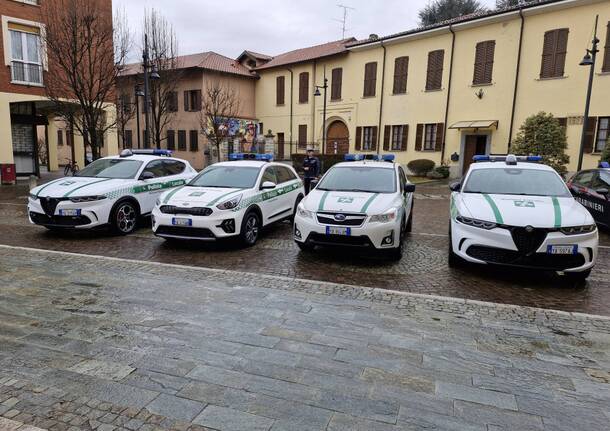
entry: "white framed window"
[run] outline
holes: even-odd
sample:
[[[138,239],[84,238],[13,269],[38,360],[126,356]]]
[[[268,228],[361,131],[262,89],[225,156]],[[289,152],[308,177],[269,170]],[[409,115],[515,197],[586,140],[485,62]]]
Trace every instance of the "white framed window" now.
[[[363,137],[362,150],[372,150],[373,148],[373,140],[374,142],[373,133],[373,127],[363,127]]]
[[[9,29],[11,48],[11,79],[13,83],[33,85],[43,85],[43,68],[40,44],[40,36],[39,34],[13,29]]]
[[[602,152],[605,148],[608,143],[610,135],[610,117],[600,117],[599,121],[597,134],[595,142],[595,148],[594,152]]]
[[[425,124],[425,132],[424,143],[423,150],[435,150],[437,137],[437,124]]]
[[[391,147],[390,149],[394,151],[402,151],[402,145],[405,129],[403,125],[397,125],[393,126],[392,125]]]

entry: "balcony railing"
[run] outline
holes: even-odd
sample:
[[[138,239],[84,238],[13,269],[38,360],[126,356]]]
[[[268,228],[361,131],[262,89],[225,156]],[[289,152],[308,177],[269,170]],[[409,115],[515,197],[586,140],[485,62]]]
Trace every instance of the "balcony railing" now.
[[[26,63],[18,61],[11,61],[11,76],[12,82],[32,85],[36,85],[41,86],[43,83],[43,70],[42,66],[38,64]]]

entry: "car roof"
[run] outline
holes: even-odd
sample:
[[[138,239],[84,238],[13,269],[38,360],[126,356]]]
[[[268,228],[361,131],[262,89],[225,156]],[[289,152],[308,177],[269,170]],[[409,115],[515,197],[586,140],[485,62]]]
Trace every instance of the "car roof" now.
[[[543,164],[531,162],[516,162],[518,163],[513,165],[509,165],[504,161],[496,161],[494,162],[478,162],[470,164],[470,170],[487,169],[521,169],[542,170],[555,172],[554,169],[549,166]]]
[[[395,164],[390,162],[384,161],[363,160],[365,161],[350,161],[337,163],[332,167],[367,167],[384,168],[391,169],[395,168]]]
[[[135,154],[130,156],[122,157],[118,155],[116,156],[109,156],[102,159],[112,159],[129,160],[133,160],[145,162],[156,160],[172,160],[182,162],[188,164],[188,161],[172,157],[144,154]]]

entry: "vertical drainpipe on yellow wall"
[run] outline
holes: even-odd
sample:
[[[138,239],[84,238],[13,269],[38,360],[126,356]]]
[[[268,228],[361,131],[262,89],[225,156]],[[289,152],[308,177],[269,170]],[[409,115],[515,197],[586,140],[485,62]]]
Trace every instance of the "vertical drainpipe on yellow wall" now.
[[[520,73],[520,67],[522,51],[522,46],[524,27],[524,23],[525,19],[523,13],[523,8],[519,9],[519,14],[521,19],[521,23],[519,41],[518,49],[516,70],[514,90],[512,105],[511,117],[509,129],[509,136],[507,148],[507,154],[510,153],[512,142],[513,131],[515,114],[516,110],[516,103],[518,90],[518,86]]]
[[[290,128],[289,133],[290,139],[290,150],[292,153],[293,137],[293,72],[291,68],[286,68],[286,69],[290,74]]]
[[[376,145],[377,149],[377,154],[380,154],[380,148],[383,142],[381,138],[382,126],[383,103],[384,99],[384,84],[385,80],[386,58],[386,47],[382,41],[380,41],[380,45],[383,50],[382,68],[381,83],[380,98],[379,117],[378,122],[377,141]]]
[[[447,135],[448,127],[448,115],[449,111],[452,79],[454,56],[455,39],[456,35],[452,25],[449,25],[449,31],[451,32],[452,36],[450,63],[448,83],[444,123],[443,140],[441,148],[441,158],[440,163],[442,164],[444,160],[445,156],[445,151]]]
[[[312,125],[312,144],[315,145],[316,137],[315,138],[316,130],[316,126],[315,103],[315,96],[308,94],[308,100],[312,99],[311,107]],[[313,62],[312,80],[311,81],[314,86],[316,85],[316,73],[317,63],[315,59]],[[321,149],[323,144],[319,147],[321,151]],[[309,92],[309,84],[307,88]]]

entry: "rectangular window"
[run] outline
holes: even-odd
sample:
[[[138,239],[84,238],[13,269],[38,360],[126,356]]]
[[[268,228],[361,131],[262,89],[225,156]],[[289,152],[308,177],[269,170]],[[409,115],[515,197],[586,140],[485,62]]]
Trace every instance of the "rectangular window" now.
[[[364,88],[363,93],[363,97],[374,97],[376,93],[376,88],[377,66],[377,62],[370,62],[365,65]]]
[[[544,34],[544,38],[540,77],[541,79],[563,77],[567,50],[568,37],[569,29],[565,28],[548,31]]]
[[[167,94],[167,110],[170,112],[177,112],[178,110],[178,94],[176,91],[172,91]]]
[[[132,148],[133,146],[133,135],[132,130],[126,130],[124,131],[123,142],[123,148]]]
[[[424,150],[435,150],[437,139],[437,124],[425,124],[425,133],[423,147]]]
[[[406,139],[406,127],[402,125],[396,125],[392,127],[391,144],[390,149],[394,151],[404,151],[406,148],[403,149],[403,143]]]
[[[62,146],[64,145],[63,132],[62,130],[57,130],[57,144],[58,146]]]
[[[37,33],[33,33],[12,29],[9,30],[11,41],[11,76],[12,82],[17,83],[40,85],[43,83],[43,69],[40,52],[40,35]]]
[[[176,146],[175,145],[175,131],[173,130],[167,130],[167,149],[170,150],[175,150]]]
[[[405,94],[407,89],[407,81],[408,71],[409,57],[399,57],[395,59],[394,74],[393,90],[393,94]]]
[[[374,150],[375,138],[374,127],[363,127],[363,132],[362,150],[365,151],[369,151]]]
[[[495,48],[495,40],[490,40],[477,43],[475,51],[475,60],[473,76],[473,85],[489,84],[492,83],[493,66],[494,62]]]
[[[444,50],[437,50],[429,52],[428,57],[426,88],[427,91],[440,90],[442,87],[443,65],[444,61]]]
[[[595,152],[601,152],[605,149],[609,139],[610,133],[609,135],[610,125],[610,117],[600,117],[598,120],[598,129],[596,137],[595,146]]]
[[[610,20],[607,25],[606,38],[606,40],[604,50],[604,58],[602,66],[602,72],[606,73],[610,72]]]
[[[331,83],[331,100],[340,100],[342,97],[342,68],[336,68],[332,70]]]
[[[186,151],[186,139],[187,141],[186,135],[186,131],[184,130],[179,130],[178,133],[178,150],[181,151]]]
[[[309,72],[303,72],[299,74],[299,103],[308,103],[309,93]]]
[[[184,111],[189,112],[201,111],[202,98],[202,94],[201,90],[192,90],[184,92]]]
[[[198,151],[198,134],[199,136],[198,130],[191,130],[189,133],[189,150],[192,151]]]
[[[278,76],[276,79],[276,105],[284,105],[285,103],[285,77],[283,76]]]
[[[299,125],[298,128],[298,147],[303,149],[306,148],[307,144],[307,125]]]

